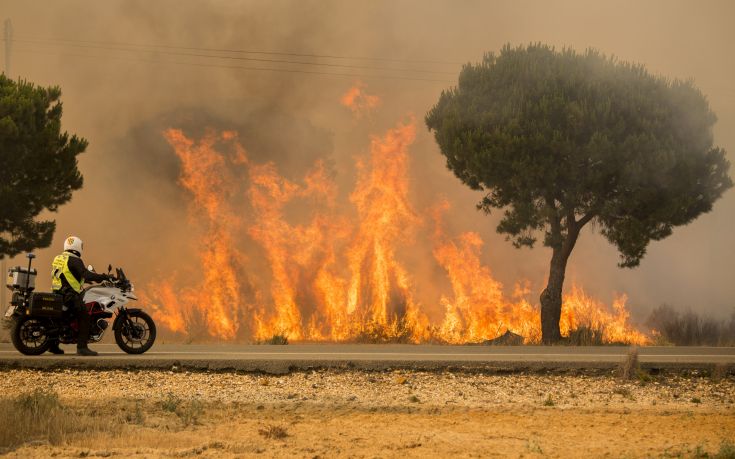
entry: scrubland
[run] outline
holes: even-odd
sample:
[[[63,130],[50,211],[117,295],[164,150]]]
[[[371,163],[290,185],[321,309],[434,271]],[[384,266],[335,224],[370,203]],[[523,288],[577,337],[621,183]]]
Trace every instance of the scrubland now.
[[[0,449],[9,457],[371,457],[598,457],[735,457],[735,377],[722,368],[709,372],[655,374],[628,368],[625,379],[622,372],[580,372],[561,374],[494,374],[394,371],[372,372],[322,370],[278,375],[173,371],[47,371],[6,369],[0,372],[4,394],[0,399]]]

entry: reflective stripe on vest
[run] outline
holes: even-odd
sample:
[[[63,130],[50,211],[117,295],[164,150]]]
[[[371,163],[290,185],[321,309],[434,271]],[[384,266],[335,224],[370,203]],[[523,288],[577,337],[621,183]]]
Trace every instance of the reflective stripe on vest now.
[[[52,263],[52,290],[59,290],[63,287],[61,276],[63,275],[69,285],[75,292],[80,293],[82,290],[82,286],[83,280],[77,280],[68,268],[68,261],[71,254],[63,253],[55,257]]]

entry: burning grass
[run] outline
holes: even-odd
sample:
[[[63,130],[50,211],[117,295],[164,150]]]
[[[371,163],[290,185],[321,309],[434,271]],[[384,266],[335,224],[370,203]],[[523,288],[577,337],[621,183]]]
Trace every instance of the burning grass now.
[[[575,346],[586,346],[595,345],[595,346],[604,344],[604,329],[598,328],[597,329],[587,326],[579,326],[581,327],[571,330],[564,343]]]
[[[289,341],[287,336],[283,334],[276,334],[267,340],[263,342],[265,343],[263,344],[276,345],[288,345]]]

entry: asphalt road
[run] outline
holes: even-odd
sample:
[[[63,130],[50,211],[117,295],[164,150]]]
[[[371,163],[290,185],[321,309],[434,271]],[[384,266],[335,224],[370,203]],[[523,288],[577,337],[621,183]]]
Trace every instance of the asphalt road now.
[[[0,344],[0,367],[62,368],[159,368],[224,369],[281,373],[294,370],[329,367],[371,369],[404,368],[427,370],[450,368],[496,371],[559,370],[572,368],[613,369],[627,358],[630,348],[614,346],[595,347],[539,346],[469,346],[401,345],[327,344],[257,345],[191,345],[169,344],[155,345],[148,353],[138,356],[125,354],[113,344],[99,344],[89,346],[101,353],[98,357],[84,358],[72,355],[54,356],[48,353],[37,357],[22,356],[9,344]],[[725,365],[735,372],[735,348],[713,347],[644,347],[639,349],[639,361],[642,367],[689,369],[710,368],[714,365]],[[66,345],[66,351],[73,355],[74,348]]]

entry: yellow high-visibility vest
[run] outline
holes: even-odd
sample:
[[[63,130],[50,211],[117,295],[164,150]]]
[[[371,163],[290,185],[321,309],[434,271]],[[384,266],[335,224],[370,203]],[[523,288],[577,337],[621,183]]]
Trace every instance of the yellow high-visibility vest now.
[[[62,289],[62,283],[61,276],[63,275],[69,285],[75,292],[80,293],[82,290],[83,279],[76,279],[69,269],[68,262],[70,254],[65,252],[55,257],[52,263],[52,290],[56,291]]]

